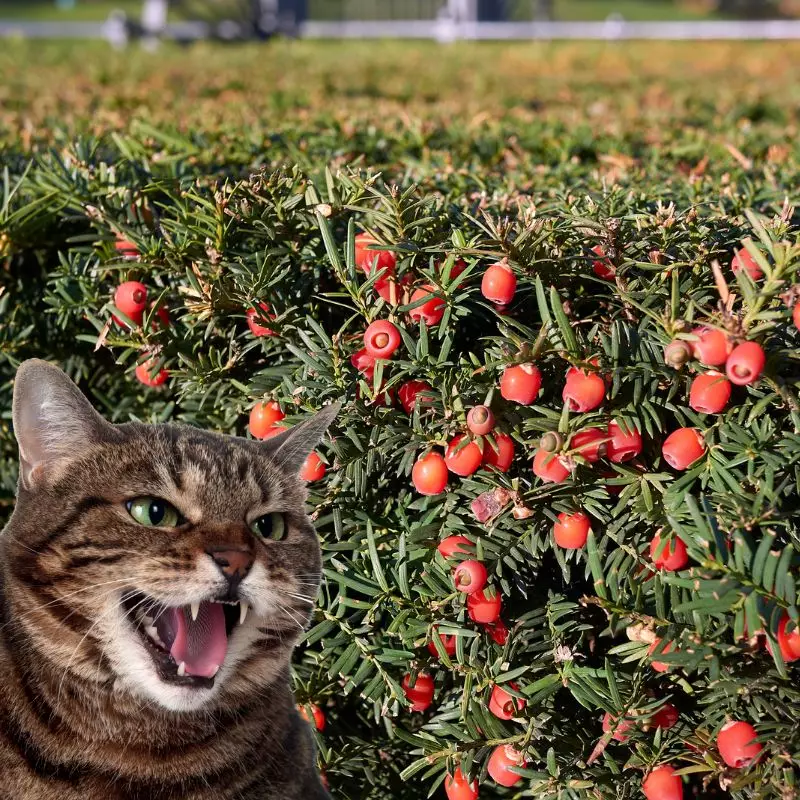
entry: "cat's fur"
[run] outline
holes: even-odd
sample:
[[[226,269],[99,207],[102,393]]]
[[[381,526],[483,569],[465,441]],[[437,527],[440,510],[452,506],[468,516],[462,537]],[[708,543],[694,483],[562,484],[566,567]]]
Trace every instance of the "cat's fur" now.
[[[0,539],[1,596],[0,633],[0,799],[30,800],[321,800],[328,797],[317,776],[311,727],[299,717],[289,685],[289,660],[295,640],[309,620],[320,577],[321,561],[316,534],[304,509],[306,491],[296,473],[337,412],[332,406],[287,433],[261,443],[174,425],[110,424],[101,418],[62,371],[39,360],[23,363],[15,382],[13,425],[20,447],[20,478],[16,508]],[[122,601],[131,589],[175,607],[233,592],[250,603],[245,623],[231,632],[227,654],[211,689],[163,682]],[[124,502],[139,496],[163,497],[182,513],[187,521],[172,529],[144,527],[131,519]],[[245,578],[232,590],[207,551],[222,546],[249,552],[255,560]],[[248,527],[253,518],[272,511],[284,513],[289,533],[283,541],[262,541]]]

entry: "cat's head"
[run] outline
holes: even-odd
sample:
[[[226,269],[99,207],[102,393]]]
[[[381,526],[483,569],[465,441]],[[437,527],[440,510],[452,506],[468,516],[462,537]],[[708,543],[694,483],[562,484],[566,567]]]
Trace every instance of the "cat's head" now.
[[[317,536],[305,510],[306,489],[297,474],[338,410],[332,405],[285,433],[261,443],[176,425],[111,424],[100,417],[64,372],[39,360],[22,364],[15,380],[13,420],[20,451],[20,479],[16,508],[0,540],[6,591],[14,630],[16,655],[34,666],[113,688],[177,712],[204,708],[257,693],[277,677],[285,675],[292,648],[309,620],[320,581],[321,561]]]

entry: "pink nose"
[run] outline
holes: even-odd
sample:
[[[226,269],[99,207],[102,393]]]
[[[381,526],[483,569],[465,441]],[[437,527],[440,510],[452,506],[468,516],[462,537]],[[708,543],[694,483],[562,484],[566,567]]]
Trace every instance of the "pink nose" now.
[[[244,549],[220,547],[218,548],[212,548],[207,551],[225,577],[229,580],[237,579],[240,581],[244,579],[251,569],[254,559],[252,552]]]

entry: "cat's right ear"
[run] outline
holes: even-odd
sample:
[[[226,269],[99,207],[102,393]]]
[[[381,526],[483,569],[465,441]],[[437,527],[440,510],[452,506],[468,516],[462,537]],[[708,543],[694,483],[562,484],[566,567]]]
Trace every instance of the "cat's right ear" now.
[[[73,458],[92,445],[113,437],[113,427],[96,412],[78,388],[62,370],[41,360],[33,359],[22,363],[17,372],[14,385],[12,417],[20,455],[20,480],[23,488],[30,490],[48,479],[64,460]]]

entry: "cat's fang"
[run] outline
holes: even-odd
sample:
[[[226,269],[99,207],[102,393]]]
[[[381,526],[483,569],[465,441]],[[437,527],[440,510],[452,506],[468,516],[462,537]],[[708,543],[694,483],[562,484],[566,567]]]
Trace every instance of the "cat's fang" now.
[[[221,665],[217,665],[215,669],[211,673],[208,677],[212,678],[216,676],[216,675],[219,671]]]
[[[184,662],[181,662],[178,666],[177,672],[178,676],[182,676],[181,677],[185,676],[186,672],[186,667]]]
[[[191,604],[191,616],[193,621],[196,621],[199,614],[200,606],[200,602],[195,602]]]
[[[249,608],[248,604],[244,602],[240,602],[240,612],[239,625],[243,625],[245,621]]]

